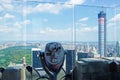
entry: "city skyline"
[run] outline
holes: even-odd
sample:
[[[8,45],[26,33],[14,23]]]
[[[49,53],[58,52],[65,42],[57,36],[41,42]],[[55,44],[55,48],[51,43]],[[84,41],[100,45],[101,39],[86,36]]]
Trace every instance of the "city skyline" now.
[[[0,33],[1,41],[48,41],[74,41],[72,40],[81,41],[98,41],[98,22],[97,15],[101,10],[105,11],[107,20],[107,41],[119,41],[120,39],[118,35],[119,35],[119,28],[120,12],[119,7],[116,8],[116,6],[119,6],[119,0],[114,1],[114,0],[109,1],[99,0],[73,0],[63,0],[59,1],[53,0],[44,0],[45,3],[41,3],[44,1],[42,0],[38,0],[34,1],[30,0],[17,1],[11,0],[7,1],[1,0],[0,5]],[[53,3],[47,3],[49,2],[55,2]]]

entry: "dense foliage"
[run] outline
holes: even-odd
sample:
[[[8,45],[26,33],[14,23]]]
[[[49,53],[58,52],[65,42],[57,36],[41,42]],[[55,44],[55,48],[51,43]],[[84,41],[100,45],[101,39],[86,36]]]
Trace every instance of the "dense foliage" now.
[[[36,47],[34,46],[13,46],[15,47],[11,47],[0,50],[0,66],[3,67],[7,67],[11,61],[12,62],[17,64],[21,64],[22,62],[22,58],[25,57],[26,57],[26,61],[27,65],[31,65],[31,48]]]

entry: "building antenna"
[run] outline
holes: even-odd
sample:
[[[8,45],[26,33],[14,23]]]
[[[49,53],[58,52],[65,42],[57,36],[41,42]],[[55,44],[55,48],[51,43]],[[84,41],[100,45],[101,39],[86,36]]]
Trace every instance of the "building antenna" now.
[[[101,7],[102,11],[104,11],[104,6]]]

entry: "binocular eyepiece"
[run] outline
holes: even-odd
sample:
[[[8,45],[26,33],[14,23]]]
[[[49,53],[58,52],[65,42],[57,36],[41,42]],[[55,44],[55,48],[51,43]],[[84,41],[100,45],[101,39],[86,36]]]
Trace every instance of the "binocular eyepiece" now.
[[[61,44],[57,42],[52,42],[47,44],[46,43],[45,52],[40,52],[39,56],[41,60],[42,65],[47,74],[50,76],[50,80],[57,80],[57,75],[61,69],[63,65],[64,62],[65,52]]]

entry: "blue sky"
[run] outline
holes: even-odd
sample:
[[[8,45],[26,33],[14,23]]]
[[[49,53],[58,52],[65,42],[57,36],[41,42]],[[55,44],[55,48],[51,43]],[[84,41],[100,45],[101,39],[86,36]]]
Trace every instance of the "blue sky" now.
[[[48,41],[74,41],[72,40],[81,41],[97,41],[98,39],[98,22],[97,15],[102,9],[107,15],[107,41],[113,41],[120,40],[119,36],[120,32],[119,30],[120,30],[119,26],[120,24],[120,12],[119,7],[120,5],[119,0],[21,0],[0,0],[0,41]],[[52,3],[47,3],[49,2],[54,2]],[[104,6],[104,8],[100,7],[103,6]]]

